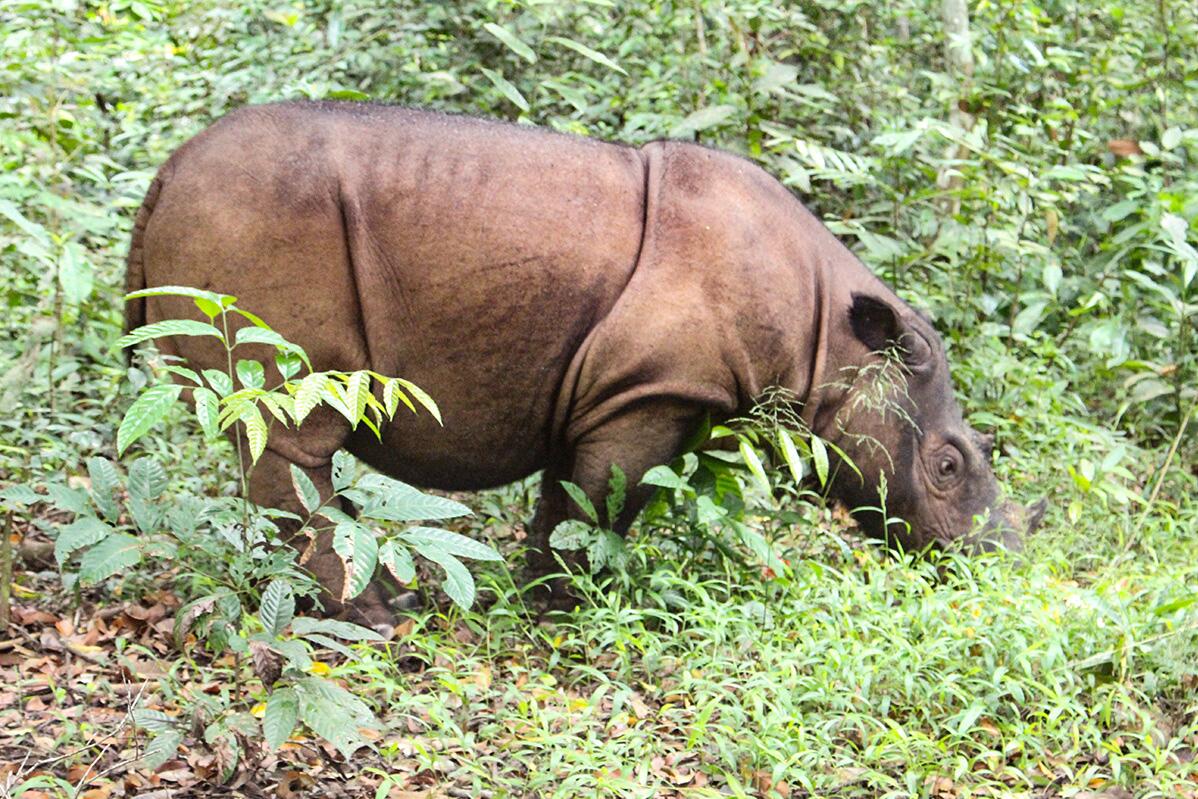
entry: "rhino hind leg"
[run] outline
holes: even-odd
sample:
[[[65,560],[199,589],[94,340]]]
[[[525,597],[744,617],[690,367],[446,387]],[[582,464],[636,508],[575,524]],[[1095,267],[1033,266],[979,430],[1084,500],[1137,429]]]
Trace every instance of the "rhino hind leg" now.
[[[341,559],[332,549],[332,531],[323,531],[313,543],[308,537],[297,535],[296,524],[284,520],[280,525],[283,538],[302,555],[303,565],[322,586],[320,601],[325,614],[342,618],[386,633],[396,623],[386,590],[377,580],[372,582],[361,595],[346,603],[339,600],[344,583],[344,568]],[[292,488],[290,465],[297,465],[308,475],[324,500],[334,494],[331,479],[331,453],[327,459],[304,458],[302,464],[268,446],[249,476],[249,497],[257,505],[305,514]]]
[[[570,567],[585,565],[585,556],[580,553],[554,552],[548,541],[555,527],[567,519],[587,520],[585,515],[561,486],[561,480],[569,480],[580,487],[600,514],[602,523],[623,536],[653,493],[654,487],[640,484],[641,477],[653,466],[667,463],[680,454],[686,441],[703,417],[703,410],[693,405],[666,400],[640,403],[608,419],[585,434],[558,464],[566,463],[570,466],[552,465],[545,470],[537,509],[529,529],[528,573],[531,578],[538,578],[560,571],[559,557]],[[627,482],[624,507],[617,520],[606,519],[605,504],[613,464],[624,472]],[[563,579],[547,582],[552,607],[566,607],[570,602]]]

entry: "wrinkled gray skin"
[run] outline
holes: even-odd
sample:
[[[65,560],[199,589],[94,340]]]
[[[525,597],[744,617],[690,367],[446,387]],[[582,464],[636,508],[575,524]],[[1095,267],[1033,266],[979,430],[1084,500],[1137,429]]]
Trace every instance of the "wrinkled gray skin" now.
[[[227,292],[308,351],[316,369],[365,369],[408,378],[430,393],[443,409],[443,429],[426,417],[396,418],[379,442],[331,412],[317,412],[298,430],[276,430],[251,478],[251,499],[266,506],[295,508],[288,466],[298,464],[328,496],[331,456],[343,446],[378,470],[426,488],[469,490],[501,485],[545,469],[542,497],[530,529],[533,570],[553,568],[547,536],[559,522],[577,513],[558,483],[567,479],[579,484],[600,507],[612,463],[624,469],[633,488],[616,529],[625,531],[651,492],[636,484],[646,469],[673,459],[703,419],[741,416],[772,385],[793,391],[804,422],[850,454],[864,478],[839,468],[833,488],[871,533],[913,548],[956,541],[1018,543],[1022,511],[999,501],[988,441],[963,424],[940,341],[930,325],[883,285],[774,178],[742,158],[683,142],[656,142],[638,149],[487,121],[366,104],[290,103],[241,109],[182,146],[160,170],[138,215],[129,256],[128,289],[179,283]],[[187,299],[155,298],[127,306],[127,326],[197,314]],[[223,353],[210,339],[160,340],[161,348],[203,367],[224,368]],[[307,564],[334,597],[340,593],[343,570],[325,538]],[[385,595],[375,586],[344,611],[370,623],[390,620]],[[884,530],[876,508],[882,474],[886,475],[888,516],[906,519]],[[881,350],[901,360],[883,372]],[[977,515],[990,520],[975,533]]]

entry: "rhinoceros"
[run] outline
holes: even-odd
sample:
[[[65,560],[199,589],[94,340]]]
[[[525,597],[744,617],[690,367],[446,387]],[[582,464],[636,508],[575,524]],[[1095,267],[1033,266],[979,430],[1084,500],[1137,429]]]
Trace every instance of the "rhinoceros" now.
[[[445,422],[397,417],[378,438],[331,413],[318,413],[297,429],[276,429],[249,481],[250,497],[261,506],[294,508],[289,466],[298,464],[328,497],[332,455],[343,447],[384,474],[430,489],[473,490],[499,486],[544,470],[540,499],[528,532],[534,566],[552,566],[548,537],[558,523],[578,512],[560,484],[572,480],[601,507],[612,465],[620,466],[632,487],[614,529],[625,532],[653,490],[637,483],[646,470],[675,458],[704,419],[723,420],[745,413],[770,388],[786,389],[806,427],[847,454],[857,469],[838,468],[832,488],[868,533],[913,548],[952,542],[1019,544],[1024,509],[1002,499],[991,465],[991,439],[969,428],[955,399],[942,343],[930,323],[882,283],[776,179],[743,157],[687,142],[658,140],[638,148],[507,123],[376,104],[290,102],[242,108],[229,114],[181,146],[159,170],[136,217],[128,259],[127,289],[176,284],[225,291],[307,350],[316,370],[371,370],[412,380],[438,402]],[[338,606],[343,567],[325,540],[307,564],[330,593],[330,607],[381,624],[389,617],[385,593],[373,586],[350,609]],[[126,326],[195,314],[186,299],[156,297],[128,303]],[[161,340],[160,349],[203,367],[222,368],[225,354],[203,338]],[[876,386],[888,363],[895,387]]]

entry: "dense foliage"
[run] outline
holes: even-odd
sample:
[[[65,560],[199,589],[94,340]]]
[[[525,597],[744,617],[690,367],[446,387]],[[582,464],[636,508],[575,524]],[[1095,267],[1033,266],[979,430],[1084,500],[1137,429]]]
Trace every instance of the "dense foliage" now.
[[[685,514],[662,507],[633,540],[616,576],[578,580],[588,600],[568,619],[538,626],[505,569],[485,570],[478,587],[490,610],[417,613],[390,654],[367,649],[335,670],[388,727],[376,762],[384,785],[417,791],[440,785],[511,795],[991,796],[1060,795],[1125,786],[1144,796],[1195,796],[1198,737],[1198,471],[1198,298],[1198,60],[1198,5],[1171,0],[983,1],[970,5],[971,58],[951,60],[939,2],[716,0],[623,3],[475,0],[453,3],[287,2],[2,2],[0,6],[0,282],[6,322],[0,330],[0,480],[12,484],[86,477],[90,458],[116,456],[117,427],[129,402],[151,377],[118,357],[123,259],[133,214],[155,168],[181,142],[233,107],[283,98],[372,99],[496,117],[636,143],[671,135],[744,153],[794,188],[871,267],[936,321],[972,423],[998,434],[998,471],[1017,498],[1050,497],[1049,515],[1027,558],[910,564],[857,539],[829,509],[801,502],[778,507],[748,488],[755,534],[787,559],[723,541]],[[166,465],[172,497],[237,493],[233,459],[180,423],[132,447]],[[470,500],[485,521],[461,528],[519,558],[518,527],[528,514],[526,486]],[[161,574],[102,573],[105,590],[69,600],[106,603],[147,592]],[[184,601],[211,589],[216,569],[193,544],[194,561],[174,587]],[[177,713],[198,701],[174,682],[153,712]],[[213,660],[206,679],[223,679],[240,666]],[[36,524],[55,537],[63,520],[46,514]],[[218,750],[237,738],[231,728],[207,743]]]

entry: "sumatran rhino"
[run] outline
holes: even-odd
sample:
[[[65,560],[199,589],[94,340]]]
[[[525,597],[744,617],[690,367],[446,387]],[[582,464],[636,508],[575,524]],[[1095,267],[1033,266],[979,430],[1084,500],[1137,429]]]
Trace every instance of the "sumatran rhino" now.
[[[406,377],[428,392],[442,408],[443,428],[427,417],[395,419],[379,440],[331,412],[316,414],[299,429],[277,429],[250,479],[250,495],[261,506],[295,507],[288,466],[298,464],[328,496],[331,456],[342,447],[385,474],[425,487],[466,491],[503,485],[544,469],[541,499],[530,529],[534,565],[552,564],[547,537],[557,524],[576,511],[559,482],[576,482],[600,507],[612,464],[618,464],[635,487],[645,470],[673,459],[705,418],[725,419],[744,413],[771,387],[787,388],[808,428],[848,453],[861,473],[841,467],[832,487],[870,533],[912,548],[955,541],[1018,543],[1023,511],[1002,502],[991,466],[991,440],[968,427],[953,395],[943,347],[931,325],[878,280],[777,180],[745,159],[689,143],[662,140],[637,148],[507,124],[387,106],[324,102],[252,106],[232,113],[182,146],[157,173],[135,222],[126,288],[176,284],[226,291],[308,351],[315,369],[360,370]],[[127,326],[196,314],[187,299],[154,297],[127,305]],[[205,367],[223,367],[224,355],[205,338],[160,341],[163,349]],[[324,541],[307,564],[334,596],[339,595],[343,567]],[[368,621],[385,621],[384,595],[374,586],[355,605]],[[633,487],[615,529],[625,531],[651,492]],[[878,385],[891,363],[889,385]]]

